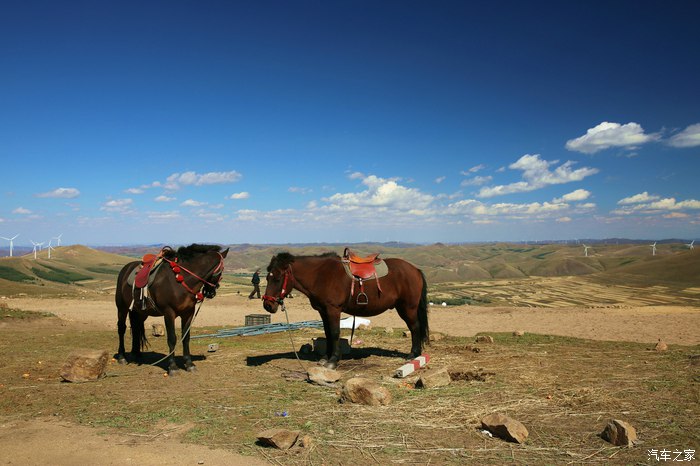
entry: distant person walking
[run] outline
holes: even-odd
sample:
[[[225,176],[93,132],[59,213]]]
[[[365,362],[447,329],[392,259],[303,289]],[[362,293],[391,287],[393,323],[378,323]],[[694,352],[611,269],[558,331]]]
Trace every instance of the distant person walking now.
[[[252,277],[251,282],[253,285],[253,291],[249,294],[249,299],[253,299],[256,294],[258,299],[262,298],[261,297],[260,292],[260,280],[259,273],[260,269],[256,269]]]

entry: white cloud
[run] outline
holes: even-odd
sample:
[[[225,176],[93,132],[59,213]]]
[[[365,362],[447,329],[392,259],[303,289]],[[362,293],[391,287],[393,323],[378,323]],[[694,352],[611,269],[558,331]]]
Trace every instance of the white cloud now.
[[[177,211],[167,211],[165,212],[150,212],[145,216],[151,221],[160,223],[163,222],[167,222],[172,220],[181,219],[181,214]]]
[[[184,201],[179,205],[186,207],[199,207],[207,204],[206,202],[202,202],[191,199],[188,199]]]
[[[130,211],[133,200],[129,198],[125,198],[123,199],[113,199],[106,202],[100,207],[100,210],[111,212],[119,212],[124,213]]]
[[[235,193],[230,195],[229,198],[229,199],[236,200],[248,199],[250,196],[249,192],[248,192],[242,191],[244,192]]]
[[[683,148],[700,146],[700,122],[689,126],[679,133],[671,137],[667,142],[671,147]]]
[[[368,189],[358,193],[337,193],[325,199],[332,207],[339,208],[367,207],[388,208],[406,211],[423,209],[428,207],[435,198],[431,195],[425,194],[414,188],[408,188],[399,184],[394,180],[380,178],[374,175],[369,175],[361,181]]]
[[[674,198],[665,198],[661,199],[655,197],[656,200],[649,202],[624,204],[624,207],[612,211],[613,214],[622,215],[629,215],[637,213],[642,214],[655,214],[662,213],[685,210],[700,210],[700,201],[693,199],[678,201]]]
[[[160,195],[153,199],[157,202],[170,202],[176,200],[176,198],[175,197],[171,197],[164,195]]]
[[[74,198],[80,195],[80,191],[75,188],[65,188],[61,187],[52,191],[36,194],[35,197],[44,198],[65,198],[67,199]]]
[[[297,187],[293,186],[288,188],[288,192],[303,194],[307,194],[312,192],[313,191],[309,188],[301,187]]]
[[[467,176],[471,174],[477,173],[477,172],[482,170],[486,167],[485,166],[484,164],[481,164],[474,166],[465,171],[461,171],[460,174]]]
[[[225,172],[211,172],[203,174],[198,174],[194,171],[190,171],[182,173],[175,173],[169,176],[163,186],[165,189],[172,190],[180,189],[181,186],[188,186],[192,185],[197,186],[216,184],[224,184],[237,182],[242,178],[241,174],[234,170]],[[155,182],[152,186],[158,186]]]
[[[13,214],[24,215],[28,215],[32,214],[32,211],[23,207],[18,207],[12,211]]]
[[[362,179],[366,176],[363,173],[359,172],[353,172],[348,176],[350,180],[351,179]]]
[[[643,128],[637,123],[632,122],[622,125],[618,123],[608,122],[603,122],[598,125],[587,130],[586,134],[577,138],[566,141],[566,147],[568,150],[591,154],[613,147],[633,148],[642,144],[660,139],[658,134],[645,134]]]
[[[555,221],[559,223],[567,223],[572,221],[572,219],[570,217],[566,216],[558,218]]]
[[[590,192],[584,189],[579,189],[564,195],[560,198],[554,199],[554,202],[574,202],[581,201],[585,200],[589,198],[591,194]]]
[[[434,181],[435,183],[440,184],[446,179],[446,176],[439,176],[441,177],[437,177]]]
[[[469,178],[464,180],[459,184],[463,187],[470,186],[479,186],[483,185],[492,181],[493,177],[491,176],[476,176],[473,178]]]
[[[144,189],[140,188],[129,188],[125,190],[126,193],[133,194],[142,194],[144,191]]]
[[[538,154],[526,154],[509,166],[509,168],[524,171],[522,176],[525,181],[516,182],[511,184],[488,187],[482,187],[477,196],[485,198],[514,193],[533,191],[549,185],[563,184],[581,180],[588,176],[598,173],[600,171],[595,168],[585,167],[577,169],[571,169],[575,162],[568,161],[561,165],[550,171],[549,167],[558,163],[558,160],[550,161],[542,160]]]
[[[617,202],[618,205],[625,205],[641,203],[646,203],[657,200],[661,197],[654,195],[649,195],[647,191],[622,199]]]

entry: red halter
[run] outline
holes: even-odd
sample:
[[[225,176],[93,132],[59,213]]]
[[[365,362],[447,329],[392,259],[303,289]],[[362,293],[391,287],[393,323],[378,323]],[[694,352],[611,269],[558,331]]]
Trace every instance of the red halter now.
[[[289,293],[293,287],[294,277],[293,277],[291,265],[290,264],[286,270],[285,269],[283,282],[279,297],[275,297],[267,295],[265,295],[261,298],[265,301],[276,303],[281,303],[284,299]],[[290,280],[292,281],[292,285],[288,287]]]
[[[177,281],[182,284],[188,292],[195,296],[197,302],[200,302],[204,300],[204,294],[200,291],[193,291],[195,290],[186,284],[184,276],[180,272],[185,272],[194,277],[201,283],[215,288],[221,280],[224,268],[224,258],[221,253],[217,252],[220,257],[220,261],[212,271],[212,277],[218,274],[218,278],[215,283],[209,282],[183,266],[177,263],[177,257],[174,261],[166,258],[163,259],[169,263]]]

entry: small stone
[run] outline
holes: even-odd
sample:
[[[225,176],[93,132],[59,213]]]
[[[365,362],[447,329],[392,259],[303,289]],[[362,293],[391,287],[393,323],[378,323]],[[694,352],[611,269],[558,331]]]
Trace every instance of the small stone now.
[[[306,435],[299,437],[297,441],[297,445],[301,448],[307,449],[311,447],[312,443],[311,437],[309,435]]]
[[[524,425],[520,422],[505,415],[499,413],[495,413],[487,416],[482,419],[482,427],[498,437],[507,441],[518,443],[523,443],[527,438],[529,434]]]
[[[476,337],[476,342],[479,343],[487,343],[489,344],[494,343],[493,337],[492,337],[488,335],[480,335]]]
[[[416,384],[416,388],[435,388],[445,386],[451,384],[451,378],[446,367],[441,368],[431,369],[422,373]]]
[[[612,419],[606,426],[601,435],[602,438],[614,445],[619,446],[626,446],[631,447],[637,439],[636,429],[631,425],[625,421]]]
[[[524,336],[525,332],[522,330],[517,330],[513,332],[513,336],[518,337]]]
[[[299,435],[299,431],[290,431],[286,429],[271,429],[264,431],[257,434],[257,438],[262,444],[274,447],[281,450],[285,450],[291,448],[296,441]]]
[[[407,331],[403,331],[402,336],[406,338],[410,338],[411,336],[411,331],[409,330],[405,330]]]
[[[60,372],[60,376],[66,381],[71,382],[81,382],[94,381],[104,377],[107,364],[110,357],[106,350],[79,349],[70,353],[66,362],[63,366]]]
[[[388,405],[392,400],[390,392],[386,388],[371,380],[359,377],[355,377],[346,381],[341,393],[341,401],[348,401],[361,404],[373,406]]]
[[[307,371],[308,380],[313,383],[318,385],[327,386],[331,386],[340,379],[341,375],[338,371],[320,366],[310,366]]]
[[[442,333],[436,332],[431,332],[429,337],[429,341],[433,342],[440,341],[444,339],[444,335]]]
[[[163,324],[158,323],[154,323],[153,325],[152,323],[152,335],[156,337],[162,336],[165,335],[165,328]]]
[[[655,346],[654,350],[660,352],[666,351],[669,349],[668,348],[667,344],[662,340],[660,338]]]

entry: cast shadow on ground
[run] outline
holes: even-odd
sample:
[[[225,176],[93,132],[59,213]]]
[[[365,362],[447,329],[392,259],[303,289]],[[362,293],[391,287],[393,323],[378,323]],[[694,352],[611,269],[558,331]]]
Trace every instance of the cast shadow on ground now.
[[[399,358],[408,359],[408,354],[402,352],[373,347],[363,347],[361,348],[352,348],[349,355],[343,355],[341,360],[347,361],[364,359],[371,356],[377,356],[391,358]],[[296,353],[291,352],[278,353],[254,356],[248,356],[246,359],[246,366],[260,366],[275,360],[292,359],[297,359]],[[300,360],[316,362],[321,357],[315,353],[303,353],[298,352],[297,354]]]
[[[126,359],[129,364],[146,365],[152,365],[157,362],[156,366],[166,371],[168,370],[168,364],[169,366],[168,358],[165,358],[166,354],[152,351],[141,352],[141,358],[137,361],[130,353],[126,353]],[[179,369],[184,369],[185,366],[183,357],[175,355],[175,361]],[[192,354],[191,358],[193,362],[203,361],[207,359],[207,355],[200,355]],[[113,358],[117,359],[118,355],[114,353]],[[159,363],[158,361],[162,359]]]

